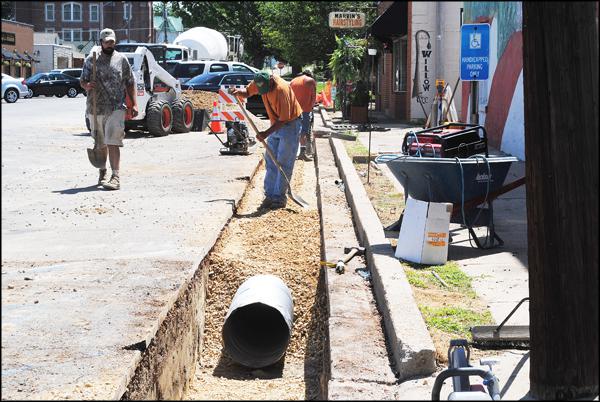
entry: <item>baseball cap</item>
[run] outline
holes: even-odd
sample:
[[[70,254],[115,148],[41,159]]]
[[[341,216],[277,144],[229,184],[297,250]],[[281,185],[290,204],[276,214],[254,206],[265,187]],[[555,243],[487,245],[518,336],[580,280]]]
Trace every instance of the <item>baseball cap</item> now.
[[[256,73],[255,72],[254,81],[260,95],[266,94],[269,90],[270,73],[266,71],[260,71]]]
[[[100,33],[100,38],[102,41],[106,41],[111,40],[115,42],[116,42],[116,37],[115,33],[112,29],[108,28],[104,28]]]

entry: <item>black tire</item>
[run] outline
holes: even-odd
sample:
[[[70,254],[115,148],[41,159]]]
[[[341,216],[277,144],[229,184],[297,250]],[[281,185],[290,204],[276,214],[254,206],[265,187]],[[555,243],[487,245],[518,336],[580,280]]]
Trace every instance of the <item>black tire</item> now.
[[[7,103],[15,103],[19,98],[19,93],[16,89],[12,88],[10,88],[5,91],[4,98]]]
[[[26,98],[32,98],[34,96],[33,91],[32,89],[28,89],[28,94]]]
[[[194,121],[194,112],[192,103],[188,100],[183,98],[177,100],[172,104],[173,118],[173,124],[172,131],[176,133],[186,133],[190,131],[193,125]]]
[[[148,103],[146,114],[146,127],[151,135],[160,137],[168,135],[171,131],[173,123],[173,112],[168,101],[162,100],[155,100]]]
[[[65,94],[63,93],[58,93],[60,94],[55,94],[56,97],[61,98],[65,96]]]
[[[73,98],[77,96],[78,94],[78,92],[76,88],[72,87],[67,90],[67,95],[69,98]]]

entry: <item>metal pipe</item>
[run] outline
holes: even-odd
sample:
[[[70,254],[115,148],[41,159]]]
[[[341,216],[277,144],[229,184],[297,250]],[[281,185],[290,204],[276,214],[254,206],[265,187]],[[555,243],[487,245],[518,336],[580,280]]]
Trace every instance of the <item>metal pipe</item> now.
[[[247,367],[256,368],[266,367],[280,360],[285,353],[289,344],[293,322],[293,302],[291,292],[281,279],[272,275],[257,275],[248,279],[238,288],[227,313],[222,331],[224,347],[233,360]]]

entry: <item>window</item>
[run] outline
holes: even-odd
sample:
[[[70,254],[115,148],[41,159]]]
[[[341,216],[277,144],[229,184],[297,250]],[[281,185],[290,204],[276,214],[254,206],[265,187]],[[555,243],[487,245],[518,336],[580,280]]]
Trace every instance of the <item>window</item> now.
[[[63,29],[63,33],[62,37],[63,41],[68,42],[82,41],[82,30],[80,29]]]
[[[92,41],[97,41],[99,37],[99,32],[96,30],[90,30],[89,33],[89,40]]]
[[[123,4],[123,19],[128,21],[129,20],[131,19],[131,4],[126,2],[124,3]]]
[[[229,70],[227,65],[225,64],[212,64],[209,71],[212,72],[228,71]]]
[[[53,28],[45,28],[45,32],[48,33],[54,33],[55,31],[55,29]]]
[[[407,40],[406,36],[405,36],[393,42],[393,57],[394,89],[395,92],[402,92],[407,90],[407,81],[406,77],[407,69],[406,62],[407,44]]]
[[[77,3],[71,3],[65,3],[63,6],[63,13],[62,17],[63,21],[82,21],[81,14],[81,4]]]
[[[90,4],[90,8],[89,10],[90,18],[89,16],[90,21],[96,22],[99,21],[99,8],[98,4]]]
[[[54,3],[46,3],[45,6],[45,21],[54,21],[55,19],[55,8]]]
[[[233,64],[232,66],[232,70],[234,71],[247,72],[251,72],[252,70],[245,66],[238,64]]]
[[[244,76],[236,75],[226,75],[221,82],[221,85],[246,85],[246,80],[242,77]]]

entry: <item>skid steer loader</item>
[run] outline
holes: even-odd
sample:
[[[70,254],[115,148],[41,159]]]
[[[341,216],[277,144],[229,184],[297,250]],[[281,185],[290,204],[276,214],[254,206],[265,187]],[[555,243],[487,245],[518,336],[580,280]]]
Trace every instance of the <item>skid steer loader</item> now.
[[[182,96],[181,85],[177,79],[172,76],[158,64],[150,50],[142,46],[138,46],[134,53],[121,53],[129,60],[135,80],[135,87],[139,114],[134,118],[127,113],[125,121],[125,130],[140,130],[149,132],[152,136],[165,136],[172,132],[177,133],[189,132],[193,124],[194,114],[192,102]],[[101,54],[101,46],[95,46],[89,53]],[[90,131],[90,123],[86,116],[86,126]],[[126,104],[131,105],[131,100],[126,95]]]

